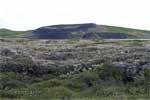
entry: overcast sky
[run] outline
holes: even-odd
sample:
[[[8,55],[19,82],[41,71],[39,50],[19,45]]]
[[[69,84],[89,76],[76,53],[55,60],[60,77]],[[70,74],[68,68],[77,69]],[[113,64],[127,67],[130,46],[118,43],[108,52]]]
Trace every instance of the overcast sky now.
[[[8,28],[14,30],[25,30],[34,29],[43,26],[58,24],[64,24],[83,23],[92,23],[108,25],[117,26],[129,27],[130,28],[145,29],[150,30],[150,0],[0,0],[0,28]]]

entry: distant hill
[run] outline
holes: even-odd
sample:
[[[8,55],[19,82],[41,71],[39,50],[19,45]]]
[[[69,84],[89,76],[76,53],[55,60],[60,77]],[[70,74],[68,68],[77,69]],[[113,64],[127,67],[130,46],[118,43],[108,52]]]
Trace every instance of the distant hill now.
[[[27,34],[31,34],[33,32],[31,31],[14,31],[7,29],[0,29],[0,37],[11,38],[21,37],[25,37]]]
[[[120,27],[110,26],[103,25],[99,25],[92,23],[86,23],[84,24],[70,24],[58,25],[46,26],[30,31],[13,31],[5,29],[0,29],[0,36],[3,37],[22,37],[26,38],[41,39],[91,39],[95,38],[110,39],[123,39],[140,38],[145,39],[150,38],[150,31],[134,29]]]

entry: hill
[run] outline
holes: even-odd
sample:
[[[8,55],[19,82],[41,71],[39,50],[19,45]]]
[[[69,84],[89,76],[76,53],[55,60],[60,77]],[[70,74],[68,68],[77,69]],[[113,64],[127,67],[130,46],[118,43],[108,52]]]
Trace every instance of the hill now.
[[[23,37],[27,35],[27,34],[31,34],[33,32],[31,31],[15,31],[7,29],[0,29],[0,37],[10,38]]]
[[[5,29],[0,29],[0,37],[22,37],[26,38],[41,39],[91,39],[95,38],[110,39],[139,39],[137,38],[145,39],[149,39],[150,37],[150,31],[134,29],[120,27],[110,26],[103,25],[99,25],[92,23],[87,23],[83,24],[72,24],[56,25],[40,27],[40,28],[30,31],[13,31]]]
[[[33,38],[46,39],[73,39],[71,38],[84,39],[100,38],[107,39],[118,39],[135,38],[150,38],[150,33],[149,31],[133,29],[120,27],[109,26],[101,25],[97,25],[93,23],[87,23],[85,24],[76,24],[62,25],[58,25],[48,26],[42,27],[37,29],[32,32],[32,36]]]

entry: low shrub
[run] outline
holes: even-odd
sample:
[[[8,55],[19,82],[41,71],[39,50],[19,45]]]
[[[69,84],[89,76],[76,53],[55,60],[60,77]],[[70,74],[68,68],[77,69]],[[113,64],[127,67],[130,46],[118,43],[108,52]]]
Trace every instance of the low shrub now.
[[[124,72],[118,68],[107,64],[104,64],[100,65],[100,66],[96,68],[96,70],[100,78],[105,81],[115,81],[116,82],[117,81],[118,82],[123,80]]]

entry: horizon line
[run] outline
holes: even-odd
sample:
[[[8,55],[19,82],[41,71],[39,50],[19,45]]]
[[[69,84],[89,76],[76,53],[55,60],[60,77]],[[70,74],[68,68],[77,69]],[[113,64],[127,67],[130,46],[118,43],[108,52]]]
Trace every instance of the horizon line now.
[[[29,31],[37,29],[43,27],[51,26],[64,25],[72,25],[85,24],[92,24],[104,26],[116,27],[121,28],[133,29],[137,30],[150,31],[150,30],[146,29],[135,28],[131,27],[121,26],[115,25],[101,24],[99,24],[90,22],[88,23],[79,23],[71,24],[73,23],[67,24],[69,23],[64,24],[60,23],[62,24],[55,24],[47,25],[43,25],[43,26],[31,29],[22,30],[12,29],[13,28],[0,27],[0,29],[4,29],[12,31]]]

